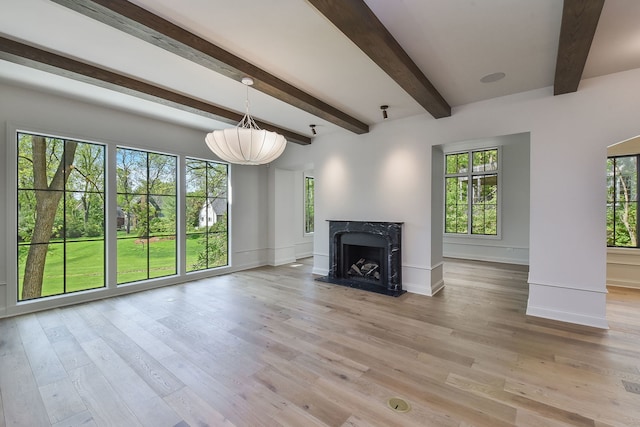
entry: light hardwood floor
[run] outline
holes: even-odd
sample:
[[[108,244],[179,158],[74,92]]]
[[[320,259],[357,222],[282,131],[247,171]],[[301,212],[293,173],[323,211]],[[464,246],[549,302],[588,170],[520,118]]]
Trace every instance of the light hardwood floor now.
[[[603,331],[526,317],[526,271],[518,267],[446,260],[446,288],[434,298],[410,294],[395,298],[312,281],[310,259],[302,263],[274,268],[267,267],[166,288],[18,317],[0,320],[0,427],[9,426],[318,426],[640,426],[640,358],[640,291],[611,288],[608,298],[609,331]],[[412,410],[400,414],[387,407],[387,399],[398,396],[409,401]]]

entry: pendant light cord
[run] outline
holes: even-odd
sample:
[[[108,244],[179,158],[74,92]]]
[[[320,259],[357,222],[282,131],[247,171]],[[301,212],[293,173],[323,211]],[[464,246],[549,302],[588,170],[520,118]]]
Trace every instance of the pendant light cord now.
[[[249,101],[249,87],[253,84],[253,80],[249,78],[243,78],[242,82],[246,87],[245,115],[239,123],[238,123],[237,127],[261,130],[261,129],[256,123],[249,111],[250,102]]]

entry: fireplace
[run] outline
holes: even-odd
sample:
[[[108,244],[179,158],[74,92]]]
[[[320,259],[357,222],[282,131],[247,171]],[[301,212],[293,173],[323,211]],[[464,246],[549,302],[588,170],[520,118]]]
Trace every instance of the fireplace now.
[[[401,271],[401,239],[402,223],[396,222],[331,221],[329,229],[329,272],[327,276],[316,280],[375,292],[394,296],[398,296],[405,292],[402,288]]]

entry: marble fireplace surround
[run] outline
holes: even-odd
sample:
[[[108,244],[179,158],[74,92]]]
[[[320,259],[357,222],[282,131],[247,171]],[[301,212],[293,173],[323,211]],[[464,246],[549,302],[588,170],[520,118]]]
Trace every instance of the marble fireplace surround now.
[[[316,279],[321,281],[380,293],[397,297],[405,292],[402,288],[401,266],[402,230],[403,222],[346,221],[342,220],[329,220],[329,271],[327,276]],[[380,262],[381,277],[378,283],[346,277],[347,268],[343,265],[343,252],[346,244],[358,244],[369,245],[373,248],[380,248],[382,255]]]

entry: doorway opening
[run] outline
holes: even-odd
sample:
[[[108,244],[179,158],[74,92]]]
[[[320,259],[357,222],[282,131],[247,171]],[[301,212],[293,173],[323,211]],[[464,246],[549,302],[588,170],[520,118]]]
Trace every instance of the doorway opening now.
[[[432,188],[432,212],[439,212],[439,217],[432,224],[432,253],[441,252],[443,256],[445,285],[455,284],[455,270],[463,265],[455,260],[465,260],[474,268],[480,268],[484,262],[486,269],[492,266],[512,268],[517,272],[528,271],[529,259],[530,177],[530,132],[444,144],[433,147],[432,164],[433,175]],[[495,154],[495,158],[486,153]]]
[[[607,161],[606,165],[607,183],[606,221],[607,235],[607,259],[606,280],[607,286],[613,286],[640,289],[640,245],[638,225],[638,193],[640,174],[640,136],[611,145],[607,149]]]

